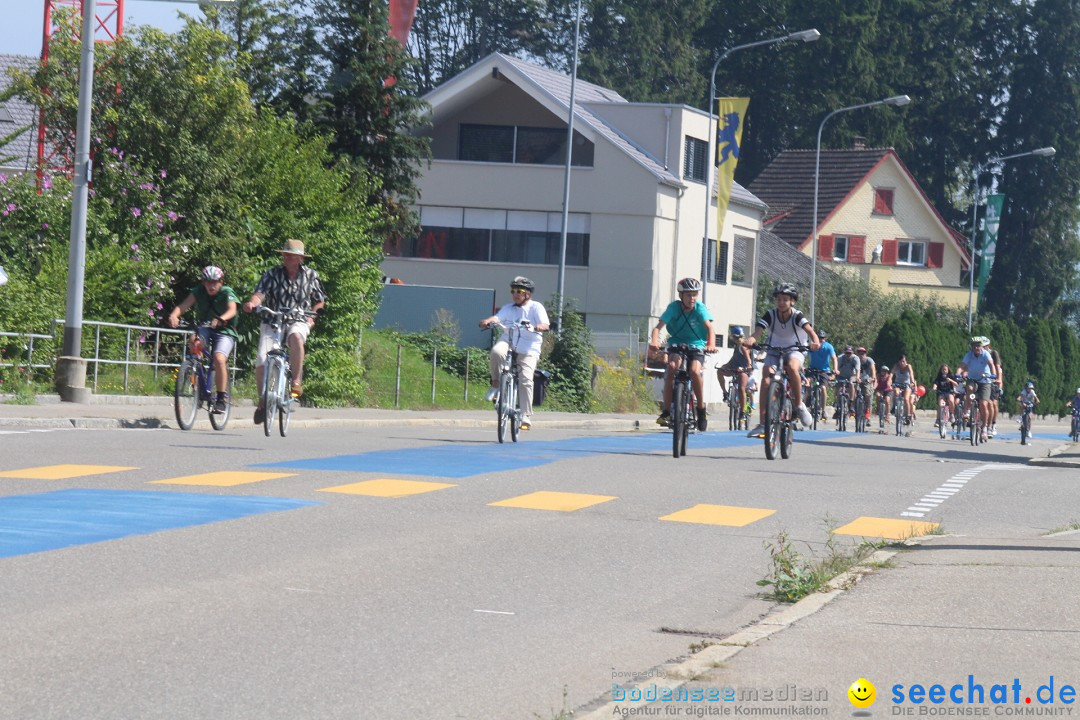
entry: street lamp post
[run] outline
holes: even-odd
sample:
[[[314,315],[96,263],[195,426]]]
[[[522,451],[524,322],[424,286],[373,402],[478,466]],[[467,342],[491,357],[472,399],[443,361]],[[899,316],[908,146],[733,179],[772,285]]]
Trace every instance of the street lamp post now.
[[[821,122],[817,135],[817,143],[816,147],[813,202],[813,229],[811,277],[810,290],[810,321],[813,326],[815,322],[816,296],[816,272],[818,257],[818,200],[820,165],[821,141],[823,129],[828,120],[839,113],[877,106],[886,105],[898,107],[906,105],[912,101],[908,95],[899,95],[872,102],[840,108],[829,113]]]
[[[714,153],[713,142],[715,135],[712,125],[712,121],[716,96],[715,76],[719,65],[728,55],[740,50],[785,42],[791,40],[799,40],[803,42],[812,42],[821,38],[821,33],[814,28],[781,36],[736,46],[724,51],[716,60],[711,70],[709,102],[707,109],[709,120],[705,181],[704,221],[701,269],[701,280],[702,284],[701,301],[705,303],[708,278],[709,212],[711,201],[711,193],[712,181],[711,174]]]
[[[1001,157],[992,158],[976,166],[973,172],[973,210],[970,247],[969,272],[969,303],[967,328],[970,335],[973,324],[973,300],[975,265],[975,248],[977,228],[977,210],[979,203],[979,189],[978,180],[984,169],[1005,161],[1027,156],[1049,157],[1056,153],[1056,148],[1049,146],[1030,151]]]
[[[561,338],[562,328],[563,308],[565,304],[565,276],[570,188],[570,179],[572,163],[573,135],[575,108],[575,101],[581,15],[581,0],[576,4],[573,58],[571,69],[571,78],[565,159],[562,216],[561,221],[559,267],[557,285],[558,303],[556,311],[556,332]]]

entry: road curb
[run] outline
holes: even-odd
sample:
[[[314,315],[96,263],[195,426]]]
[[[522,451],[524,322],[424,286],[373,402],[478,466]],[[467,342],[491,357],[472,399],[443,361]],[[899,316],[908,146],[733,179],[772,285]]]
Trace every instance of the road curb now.
[[[1076,468],[1080,467],[1080,458],[1075,460],[1055,458],[1059,455],[1074,448],[1074,444],[1068,443],[1056,447],[1050,450],[1046,458],[1033,458],[1028,460],[1028,464],[1036,466],[1045,467]]]
[[[670,667],[665,666],[660,673],[652,676],[646,681],[650,689],[655,686],[657,690],[669,688],[673,691],[689,682],[698,680],[743,650],[817,612],[850,589],[864,576],[878,572],[869,564],[881,564],[895,556],[900,550],[878,550],[870,555],[863,564],[837,576],[828,582],[825,590],[813,593],[791,605],[777,606],[758,621],[714,642],[707,640],[708,645],[685,660]],[[594,701],[602,704],[577,717],[581,720],[605,720],[619,714],[620,704],[628,701],[612,701],[610,691]],[[646,683],[620,686],[627,692]],[[913,540],[908,540],[905,545],[918,544]]]

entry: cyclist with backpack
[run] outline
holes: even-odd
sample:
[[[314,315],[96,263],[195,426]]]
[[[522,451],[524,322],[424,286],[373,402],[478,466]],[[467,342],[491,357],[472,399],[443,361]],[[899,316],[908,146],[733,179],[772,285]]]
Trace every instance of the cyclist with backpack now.
[[[732,377],[734,382],[738,383],[739,393],[739,409],[744,408],[746,404],[746,398],[748,377],[754,366],[749,347],[746,343],[745,333],[741,326],[736,326],[732,329],[731,336],[735,343],[735,347],[732,356],[727,363],[717,368],[717,377],[726,403],[727,399],[727,391],[725,377]]]
[[[814,420],[803,402],[800,372],[806,354],[794,346],[807,346],[812,351],[819,350],[821,343],[808,318],[793,306],[798,297],[798,291],[794,284],[783,282],[774,287],[773,294],[775,307],[767,311],[757,322],[755,331],[751,339],[751,345],[759,342],[764,332],[768,332],[767,353],[763,368],[759,405],[759,424],[748,433],[747,437],[764,437],[765,414],[768,410],[768,398],[774,370],[778,367],[786,368],[792,402],[804,427],[810,427]]]
[[[196,322],[200,324],[197,331],[206,348],[213,350],[214,377],[217,392],[213,408],[214,413],[225,413],[228,403],[228,385],[227,360],[239,338],[236,330],[239,298],[231,287],[224,285],[224,270],[215,266],[207,266],[202,270],[200,284],[192,287],[187,297],[172,310],[166,320],[169,327],[176,328],[182,313],[194,305],[196,309]]]
[[[704,400],[704,384],[702,373],[704,354],[715,352],[715,332],[712,324],[713,318],[707,307],[696,299],[702,287],[698,278],[688,277],[679,281],[677,287],[679,299],[670,303],[661,315],[657,324],[651,331],[649,346],[656,351],[660,349],[659,332],[667,327],[669,345],[687,344],[692,348],[689,371],[694,392],[697,399],[697,429],[703,432],[708,428]],[[664,380],[663,395],[663,409],[656,421],[661,427],[670,424],[670,414],[674,376],[681,363],[681,356],[670,353]]]

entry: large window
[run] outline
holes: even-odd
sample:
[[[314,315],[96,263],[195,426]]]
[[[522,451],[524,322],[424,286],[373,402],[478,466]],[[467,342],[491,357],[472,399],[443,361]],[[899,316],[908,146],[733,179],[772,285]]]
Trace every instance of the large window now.
[[[557,128],[541,128],[517,126],[462,124],[460,128],[458,159],[466,161],[530,164],[561,165],[565,162],[565,148],[566,130]],[[593,165],[594,145],[575,130],[572,157],[572,165],[589,167]]]
[[[684,143],[684,159],[683,174],[685,179],[703,183],[706,182],[708,142],[686,135]]]
[[[919,241],[912,241],[902,240],[898,242],[897,251],[897,264],[924,266],[926,265],[926,243]]]
[[[386,256],[399,257],[523,264],[559,264],[561,237],[561,213],[552,213],[434,207],[426,207],[421,210],[421,228],[418,236],[389,239],[383,244]],[[589,266],[589,216],[575,213],[568,217],[566,253],[566,265],[571,266]],[[488,227],[459,227],[470,224],[483,225]]]

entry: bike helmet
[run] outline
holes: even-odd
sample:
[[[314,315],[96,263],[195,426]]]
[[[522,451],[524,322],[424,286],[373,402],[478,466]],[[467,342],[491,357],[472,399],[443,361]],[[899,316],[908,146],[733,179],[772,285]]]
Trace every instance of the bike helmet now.
[[[745,336],[744,329],[740,326],[734,326],[731,331],[731,337],[736,338],[741,338]]]
[[[224,271],[219,267],[210,265],[205,267],[202,271],[201,275],[201,279],[205,281],[220,281],[224,279]]]
[[[888,372],[890,368],[886,365],[882,365],[880,369],[883,372]]]
[[[1034,389],[1034,383],[1030,381],[1028,381],[1025,385],[1026,390],[1027,389]]]
[[[974,346],[981,346],[984,344],[983,340],[981,336],[972,336],[970,339],[970,344]]]
[[[865,347],[859,346],[861,347],[856,348],[856,353],[864,354],[868,351]]]
[[[816,330],[817,334],[820,340],[825,340],[828,336],[828,335],[827,331],[823,330]]]
[[[850,354],[854,352],[854,348],[851,346],[846,346],[844,350],[845,354]]]
[[[535,289],[535,285],[529,278],[522,276],[516,276],[511,283],[511,289],[522,289],[530,293],[533,293]]]
[[[701,282],[696,278],[688,277],[678,281],[677,290],[679,293],[686,292],[700,292],[702,287]]]
[[[791,283],[783,282],[778,284],[774,287],[772,295],[774,298],[778,295],[783,294],[789,295],[793,301],[798,301],[798,291],[795,285]]]

